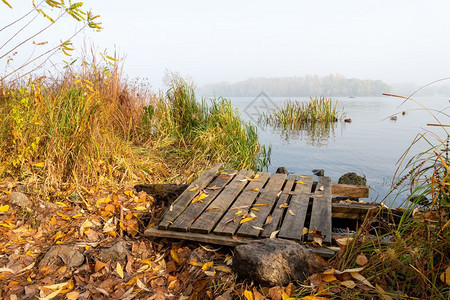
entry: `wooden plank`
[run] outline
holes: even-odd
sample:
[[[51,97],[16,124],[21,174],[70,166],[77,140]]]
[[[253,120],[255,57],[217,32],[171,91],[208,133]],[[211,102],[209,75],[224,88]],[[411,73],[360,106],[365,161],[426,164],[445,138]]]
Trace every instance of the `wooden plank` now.
[[[366,204],[358,203],[332,203],[332,218],[358,219],[363,220],[368,212],[373,209],[378,209],[379,205]]]
[[[274,207],[273,211],[271,215],[272,219],[271,223],[270,223],[264,227],[264,230],[261,235],[262,237],[266,238],[270,237],[272,232],[277,230],[282,220],[286,208],[283,207],[279,208],[285,203],[289,203],[289,199],[292,194],[292,190],[296,180],[297,175],[290,175],[288,181],[286,182],[282,193]]]
[[[212,234],[206,234],[186,232],[180,232],[164,230],[160,230],[155,226],[145,230],[144,236],[148,237],[152,237],[169,238],[178,240],[180,239],[213,244],[229,246],[236,246],[249,243],[256,240],[252,239],[246,239],[244,238],[236,239],[230,236],[223,236]],[[321,256],[328,258],[334,256],[335,252],[329,249],[321,247],[315,247],[308,245],[304,245],[309,249]]]
[[[253,171],[242,170],[233,179],[216,198],[192,225],[190,229],[191,232],[206,233],[210,232],[225,213],[242,190],[246,186],[247,182],[246,178],[253,175]],[[208,209],[213,207],[218,209]]]
[[[266,186],[253,206],[257,207],[260,210],[252,210],[252,213],[255,214],[256,218],[250,221],[241,224],[236,234],[240,236],[253,237],[257,237],[261,234],[261,230],[254,227],[262,228],[275,203],[284,184],[287,176],[286,174],[273,174],[269,180]],[[259,206],[262,204],[267,204],[264,206]]]
[[[263,188],[270,176],[270,173],[264,172],[257,172],[258,178],[250,182],[236,200],[230,209],[226,213],[222,218],[214,230],[214,233],[222,235],[233,235],[239,227],[239,220],[242,219],[234,214],[239,211],[248,212],[255,199],[259,195],[259,191]]]
[[[219,170],[222,166],[222,164],[219,164],[202,174],[200,177],[191,184],[189,186],[174,202],[164,215],[164,216],[158,227],[160,229],[167,229],[170,224],[180,215],[189,204],[193,198],[213,180]],[[191,190],[195,188],[195,192]]]
[[[341,196],[357,198],[368,198],[369,196],[369,187],[367,186],[362,186],[352,185],[342,184],[332,183],[331,188],[331,194],[334,196]]]
[[[237,170],[226,170],[218,176],[202,191],[208,195],[204,200],[193,203],[191,202],[187,208],[177,217],[169,227],[169,230],[182,231],[187,231],[191,225],[201,214],[223,189],[227,183],[231,181],[233,177],[237,174]]]
[[[299,180],[296,184],[295,189],[295,194],[291,198],[289,208],[294,214],[286,213],[279,233],[277,237],[297,240],[301,240],[303,236],[303,230],[311,194],[311,190],[313,182],[313,176],[300,176]]]
[[[312,210],[311,215],[311,219],[309,227],[309,230],[316,230],[321,231],[322,235],[324,235],[323,241],[331,244],[332,230],[332,215],[331,202],[332,198],[331,193],[331,179],[328,177],[324,177],[320,176],[318,182],[314,195]],[[307,239],[311,240],[314,238],[309,234]]]

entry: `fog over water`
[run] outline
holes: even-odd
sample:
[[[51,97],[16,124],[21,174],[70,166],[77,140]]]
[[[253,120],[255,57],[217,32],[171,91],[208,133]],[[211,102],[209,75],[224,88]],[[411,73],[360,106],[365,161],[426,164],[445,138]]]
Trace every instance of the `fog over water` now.
[[[439,78],[448,77],[450,68],[450,34],[450,2],[446,0],[427,1],[413,0],[383,1],[333,0],[303,1],[212,1],[200,0],[186,1],[176,0],[160,1],[136,0],[132,2],[89,0],[83,3],[101,16],[104,30],[98,33],[88,31],[75,40],[76,47],[84,42],[93,44],[100,50],[107,48],[111,54],[115,49],[121,54],[126,56],[125,71],[129,76],[147,78],[155,89],[162,87],[162,78],[167,70],[190,76],[199,86],[224,81],[234,82],[257,77],[281,77],[315,75],[323,76],[339,73],[349,78],[381,80],[388,83],[411,82],[422,85]],[[13,11],[4,5],[0,5],[0,14],[3,23],[15,19],[31,7],[30,1],[13,1]],[[47,40],[56,43],[74,32],[73,23],[68,20],[61,26],[55,27]]]

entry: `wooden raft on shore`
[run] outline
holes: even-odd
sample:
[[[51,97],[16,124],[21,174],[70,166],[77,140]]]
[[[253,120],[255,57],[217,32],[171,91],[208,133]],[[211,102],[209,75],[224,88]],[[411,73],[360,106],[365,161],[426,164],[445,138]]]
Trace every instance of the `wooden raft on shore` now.
[[[313,241],[310,231],[314,230],[322,232],[324,243],[330,244],[332,240],[332,216],[343,218],[362,218],[373,205],[357,205],[348,213],[350,206],[346,204],[332,203],[333,196],[341,196],[361,198],[367,198],[369,193],[368,187],[345,185],[331,183],[330,177],[318,176],[318,180],[314,183],[312,175],[292,175],[262,172],[228,170],[220,171],[221,164],[207,171],[185,189],[167,210],[159,224],[145,231],[146,236],[182,239],[232,246],[275,235],[279,238],[283,238],[299,241]],[[333,254],[324,248],[312,249],[324,256]],[[308,234],[303,232],[304,227],[308,227]]]

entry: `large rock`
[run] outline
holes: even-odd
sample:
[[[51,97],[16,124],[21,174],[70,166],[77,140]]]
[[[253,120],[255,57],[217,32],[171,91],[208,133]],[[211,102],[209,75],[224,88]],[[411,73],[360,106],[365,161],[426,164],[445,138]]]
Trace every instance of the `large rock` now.
[[[124,241],[119,241],[111,247],[109,248],[101,249],[99,253],[99,257],[101,261],[106,262],[109,260],[114,261],[123,261],[129,254],[129,252],[126,246],[126,242]]]
[[[27,208],[31,207],[32,203],[24,193],[20,192],[12,192],[10,195],[10,199],[11,203],[18,206],[22,208]]]
[[[39,268],[48,267],[54,265],[60,265],[65,264],[69,268],[74,267],[78,267],[82,265],[85,259],[84,255],[79,252],[78,250],[74,249],[74,246],[68,245],[57,245],[50,248],[49,250],[42,259],[39,264]]]
[[[237,246],[234,251],[233,266],[238,275],[242,278],[247,278],[261,284],[270,285],[285,285],[292,281],[303,281],[312,274],[322,272],[325,268],[322,262],[318,260],[312,251],[301,245],[293,241],[281,239],[264,239],[247,244]]]
[[[356,185],[365,186],[367,182],[366,178],[358,175],[354,172],[348,172],[340,177],[338,181],[339,184],[343,184]]]

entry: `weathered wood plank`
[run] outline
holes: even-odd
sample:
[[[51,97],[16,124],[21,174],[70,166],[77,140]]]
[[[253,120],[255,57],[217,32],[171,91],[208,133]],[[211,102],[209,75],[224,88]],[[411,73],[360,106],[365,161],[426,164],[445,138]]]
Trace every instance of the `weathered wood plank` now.
[[[212,234],[206,234],[186,232],[181,232],[162,230],[158,230],[155,226],[145,230],[144,236],[148,237],[152,237],[169,238],[178,240],[180,239],[213,244],[229,246],[235,246],[248,243],[254,241],[254,239],[244,239],[246,238],[235,239],[230,236],[223,236]],[[313,247],[309,245],[304,245],[311,250],[321,256],[326,258],[334,256],[335,252],[329,249],[325,248],[317,247]]]
[[[187,231],[191,225],[201,214],[223,189],[228,182],[232,180],[237,173],[237,170],[226,170],[218,176],[203,190],[208,196],[201,201],[196,202],[192,201],[188,206],[173,222],[174,223],[169,226],[169,230],[182,231]]]
[[[246,177],[249,177],[253,175],[253,171],[242,170],[234,178],[224,189],[208,207],[198,218],[191,226],[190,231],[192,232],[205,233],[209,233],[213,229],[216,224],[226,212],[235,199],[240,193],[247,183]]]
[[[331,194],[334,196],[342,196],[356,198],[368,198],[369,196],[369,187],[367,186],[362,186],[352,185],[342,184],[332,183],[331,186]]]
[[[303,236],[303,230],[311,194],[311,190],[313,181],[313,176],[300,176],[299,181],[296,183],[294,195],[291,198],[289,208],[292,213],[286,213],[279,233],[277,237],[297,240],[301,240]]]
[[[285,185],[282,193],[274,207],[273,211],[271,215],[272,219],[271,223],[270,223],[264,227],[264,231],[262,232],[261,236],[265,238],[269,237],[273,231],[277,230],[282,220],[286,208],[280,207],[285,203],[289,204],[289,199],[292,193],[292,190],[296,180],[297,175],[291,175]]]
[[[261,230],[254,227],[262,228],[277,199],[280,192],[285,182],[287,175],[285,174],[273,174],[269,180],[266,186],[253,206],[258,205],[257,208],[260,210],[252,210],[253,214],[255,214],[256,218],[250,221],[241,224],[236,234],[240,236],[253,237],[257,237],[261,234]],[[261,206],[261,204],[266,204],[265,206]]]
[[[234,214],[239,211],[247,212],[250,208],[256,198],[259,194],[259,192],[264,186],[270,176],[270,173],[264,172],[260,172],[256,174],[258,177],[249,183],[230,208],[222,218],[214,230],[214,233],[222,235],[233,235],[236,231],[239,226],[239,220],[242,219]]]
[[[309,230],[316,230],[320,231],[325,236],[323,240],[324,242],[331,243],[332,231],[332,208],[331,202],[332,198],[331,193],[331,179],[328,177],[324,177],[320,176],[318,182],[314,195],[312,210],[311,215],[311,219],[310,223]],[[309,234],[307,239],[311,240],[314,238]]]
[[[222,164],[219,164],[202,174],[200,177],[191,184],[189,186],[175,201],[171,206],[165,213],[163,218],[158,227],[160,229],[167,229],[170,224],[180,215],[189,204],[194,197],[212,181],[215,177],[217,173],[222,166]],[[190,191],[195,188],[195,191]]]

